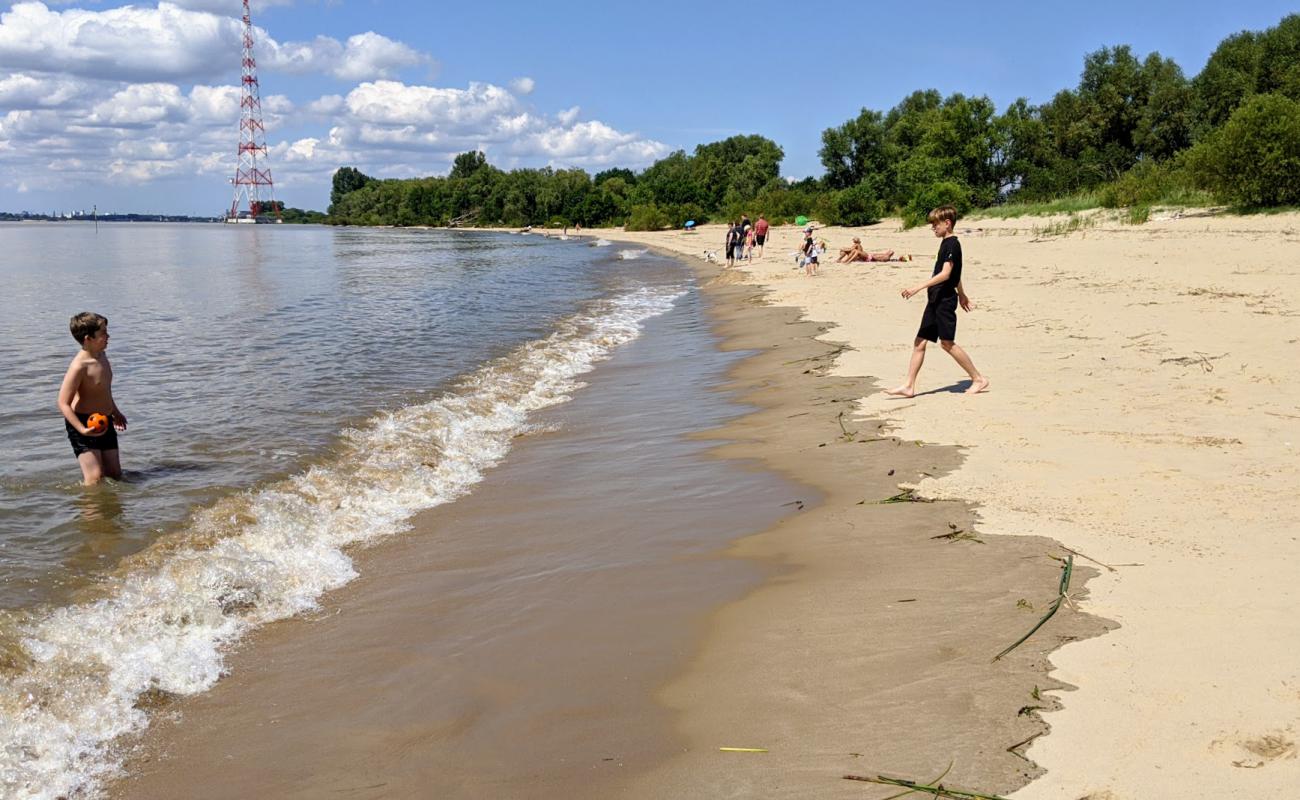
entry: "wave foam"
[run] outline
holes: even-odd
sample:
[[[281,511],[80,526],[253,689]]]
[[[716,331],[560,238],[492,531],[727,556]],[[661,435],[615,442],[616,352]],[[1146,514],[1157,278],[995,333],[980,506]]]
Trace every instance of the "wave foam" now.
[[[112,742],[147,727],[148,715],[138,706],[145,693],[194,694],[210,688],[222,675],[224,647],[257,626],[314,608],[321,593],[347,583],[357,574],[343,547],[403,532],[415,512],[460,498],[508,453],[514,435],[534,429],[527,420],[534,411],[564,402],[583,384],[577,378],[621,345],[637,337],[644,320],[666,312],[682,291],[643,289],[603,302],[562,322],[551,336],[525,344],[469,375],[437,399],[384,414],[344,433],[338,458],[273,485],[228,497],[195,514],[184,532],[161,542],[129,560],[112,576],[98,600],[46,611],[18,623],[0,641],[0,796],[33,800],[98,796],[104,780],[121,770]]]
[[[618,257],[623,260],[634,260],[639,258],[648,253],[648,249],[626,249],[618,251]]]

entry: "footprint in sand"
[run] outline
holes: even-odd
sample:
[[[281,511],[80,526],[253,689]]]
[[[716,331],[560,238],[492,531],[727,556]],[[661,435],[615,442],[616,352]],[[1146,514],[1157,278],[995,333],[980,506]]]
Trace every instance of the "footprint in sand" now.
[[[1245,757],[1231,761],[1232,766],[1244,769],[1257,769],[1279,760],[1293,760],[1297,758],[1297,745],[1289,730],[1264,734],[1253,738],[1236,739],[1233,743],[1237,749],[1245,753]],[[1221,739],[1212,744],[1212,749],[1220,749],[1224,743]]]

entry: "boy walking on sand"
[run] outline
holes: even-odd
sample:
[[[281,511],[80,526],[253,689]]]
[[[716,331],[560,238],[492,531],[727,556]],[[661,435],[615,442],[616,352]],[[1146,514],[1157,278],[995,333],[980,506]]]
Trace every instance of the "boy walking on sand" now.
[[[94,313],[84,312],[71,318],[70,332],[82,349],[74,356],[64,377],[58,396],[58,406],[65,420],[65,429],[83,474],[83,482],[87,485],[97,484],[104,475],[119,481],[122,475],[116,433],[126,430],[127,420],[113,400],[111,386],[113,376],[111,365],[105,353],[109,339],[107,318]],[[99,430],[87,426],[89,417],[97,413],[106,416],[111,424]]]
[[[901,291],[904,300],[924,290],[927,294],[927,302],[915,340],[907,376],[903,384],[893,389],[886,390],[886,394],[901,397],[912,397],[915,393],[915,383],[924,360],[927,342],[939,341],[941,347],[952,356],[971,378],[971,384],[966,393],[979,393],[988,390],[989,380],[978,371],[967,353],[955,342],[957,306],[970,313],[974,306],[964,292],[962,285],[962,253],[959,241],[953,233],[957,212],[953,206],[942,206],[932,210],[926,217],[935,235],[942,239],[932,276],[927,282]]]

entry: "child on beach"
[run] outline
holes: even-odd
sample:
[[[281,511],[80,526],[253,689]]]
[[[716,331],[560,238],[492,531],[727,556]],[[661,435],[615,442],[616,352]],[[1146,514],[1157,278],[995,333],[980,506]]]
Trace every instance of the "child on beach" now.
[[[890,395],[909,398],[914,396],[916,379],[923,363],[927,342],[938,341],[943,349],[950,354],[972,379],[966,393],[979,393],[988,390],[989,380],[978,371],[967,353],[955,343],[957,306],[970,313],[974,305],[964,292],[962,285],[962,253],[959,241],[952,231],[958,214],[953,206],[942,206],[932,210],[927,217],[935,236],[942,239],[932,276],[928,281],[911,288],[903,289],[901,295],[905,300],[924,290],[927,294],[927,302],[915,340],[907,376],[903,384],[885,392]]]
[[[114,402],[111,389],[112,368],[105,352],[109,341],[108,320],[99,314],[84,312],[70,318],[70,332],[82,347],[71,361],[58,394],[58,406],[65,420],[65,429],[82,472],[84,485],[97,484],[104,475],[119,481],[122,474],[116,433],[126,431],[127,419]],[[87,426],[88,418],[95,413],[104,414],[111,422],[105,429],[97,430]]]
[[[805,231],[805,241],[802,248],[803,258],[803,265],[805,269],[805,275],[813,277],[817,276],[818,258],[822,251],[814,241],[813,236],[813,229],[810,225]]]

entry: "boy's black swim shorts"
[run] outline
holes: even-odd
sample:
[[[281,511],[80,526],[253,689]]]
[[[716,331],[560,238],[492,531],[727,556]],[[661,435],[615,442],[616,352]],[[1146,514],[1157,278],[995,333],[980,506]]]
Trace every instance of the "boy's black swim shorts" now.
[[[957,322],[958,298],[954,295],[949,297],[940,298],[927,302],[918,332],[917,337],[933,342],[940,341],[955,341]]]
[[[89,436],[81,434],[65,418],[65,428],[74,453],[78,458],[82,453],[92,450],[118,450],[118,441],[117,434],[111,419],[106,432],[97,436]],[[76,415],[82,424],[86,424],[90,414],[83,414],[78,412]]]

